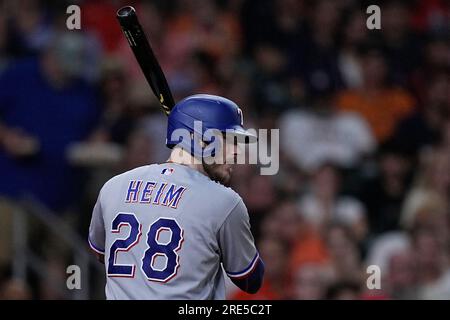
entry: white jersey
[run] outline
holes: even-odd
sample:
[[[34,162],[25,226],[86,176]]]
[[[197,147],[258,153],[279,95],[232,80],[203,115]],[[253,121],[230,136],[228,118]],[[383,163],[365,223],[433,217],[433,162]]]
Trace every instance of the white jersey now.
[[[245,206],[240,196],[231,189],[213,181],[203,174],[186,166],[172,163],[164,163],[140,167],[112,178],[102,188],[93,212],[89,233],[89,244],[94,251],[104,255],[107,280],[106,285],[106,299],[225,299],[225,288],[222,267],[229,277],[243,277],[252,271],[259,257],[250,229],[249,217]]]

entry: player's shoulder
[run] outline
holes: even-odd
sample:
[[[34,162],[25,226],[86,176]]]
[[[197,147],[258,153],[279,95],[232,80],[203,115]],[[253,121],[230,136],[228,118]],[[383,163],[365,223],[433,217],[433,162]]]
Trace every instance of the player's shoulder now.
[[[213,180],[205,174],[200,172],[196,170],[183,165],[174,164],[176,169],[180,168],[183,170],[183,174],[185,174],[184,179],[183,179],[187,187],[190,187],[203,198],[206,196],[210,201],[207,201],[212,204],[217,208],[224,208],[226,212],[232,207],[234,207],[241,199],[240,195],[233,189]]]
[[[211,180],[210,179],[210,183],[208,187],[211,188],[225,197],[232,199],[236,201],[241,199],[240,195],[234,190],[230,187],[224,185],[218,182]]]
[[[206,209],[198,212],[205,212],[205,219],[211,219],[216,226],[215,230],[218,230],[224,223],[233,211],[240,217],[243,217],[248,212],[242,198],[235,190],[220,183],[212,180],[206,177],[205,181],[197,190],[198,194],[195,199],[201,199],[202,207]]]
[[[218,193],[217,200],[214,207],[221,208],[225,210],[218,210],[222,213],[216,215],[218,223],[219,228],[224,225],[225,221],[229,221],[232,225],[236,221],[240,221],[239,223],[249,218],[247,208],[242,198],[236,191],[229,187],[223,185],[217,182],[212,181],[210,188],[214,188]]]

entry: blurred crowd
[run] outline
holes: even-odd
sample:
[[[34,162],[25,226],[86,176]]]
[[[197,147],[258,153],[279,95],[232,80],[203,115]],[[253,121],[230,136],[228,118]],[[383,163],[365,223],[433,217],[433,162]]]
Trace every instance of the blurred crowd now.
[[[229,286],[230,299],[450,299],[450,5],[446,0],[397,0],[385,1],[329,0],[156,0],[143,1],[101,0],[78,1],[2,0],[0,13],[0,182],[1,211],[25,197],[31,197],[56,213],[85,239],[93,206],[101,185],[112,176],[138,166],[165,161],[170,153],[165,144],[166,120],[150,90],[116,21],[115,12],[123,5],[133,4],[177,100],[194,93],[210,93],[229,97],[242,107],[247,128],[280,129],[280,171],[274,176],[260,175],[256,165],[240,165],[236,169],[232,185],[247,205],[257,246],[267,267],[263,288],[255,295],[247,295]],[[8,276],[11,249],[9,241],[2,239],[0,249],[0,298],[56,298],[34,283],[23,283]],[[77,3],[81,9],[81,30],[68,31],[66,7]],[[381,30],[368,30],[366,7],[377,3],[381,9]],[[379,289],[369,288],[367,266],[376,265],[382,273]],[[48,267],[58,271],[57,255],[47,248]],[[0,215],[2,237],[11,233],[6,215]]]

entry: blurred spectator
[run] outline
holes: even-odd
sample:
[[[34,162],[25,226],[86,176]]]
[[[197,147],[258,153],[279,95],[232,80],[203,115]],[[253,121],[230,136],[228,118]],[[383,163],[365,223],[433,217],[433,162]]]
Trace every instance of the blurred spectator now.
[[[359,47],[366,41],[368,32],[366,25],[366,19],[361,8],[355,8],[347,14],[341,30],[342,31],[340,49],[338,60],[338,64],[344,83],[347,88],[356,88],[361,87],[363,83],[362,74],[362,68],[360,58],[358,51]]]
[[[10,2],[7,10],[12,17],[9,28],[10,36],[9,34],[10,39],[14,39],[11,43],[10,49],[15,56],[24,56],[35,55],[46,47],[53,36],[52,21],[49,17],[47,8],[42,1],[36,0],[23,0],[19,1]]]
[[[390,76],[393,83],[403,86],[408,83],[408,77],[415,68],[419,64],[422,44],[421,38],[411,30],[412,6],[412,2],[403,0],[392,0],[390,1],[385,1],[381,7],[382,17],[382,28],[383,32],[379,33],[382,41]]]
[[[386,232],[373,240],[372,245],[367,257],[366,262],[367,265],[374,265],[378,266],[383,273],[383,270],[388,270],[389,262],[392,256],[399,253],[408,251],[411,247],[410,239],[407,233],[400,231],[392,231],[390,232]]]
[[[102,101],[102,117],[99,124],[99,129],[93,134],[94,138],[112,141],[120,144],[124,144],[134,126],[135,119],[133,118],[136,116],[131,109],[128,95],[130,91],[130,84],[127,80],[123,64],[119,61],[114,59],[104,59],[100,81],[100,89]]]
[[[372,49],[367,49],[362,55],[362,64],[363,84],[361,88],[344,91],[337,96],[337,104],[340,110],[357,112],[367,120],[371,127],[378,142],[383,142],[392,135],[395,126],[400,119],[411,113],[415,105],[413,98],[405,90],[387,85],[387,74],[389,70],[384,57],[380,51]]]
[[[208,83],[195,83],[195,79],[191,79],[191,77],[196,77],[195,71],[202,71],[201,69],[205,68],[205,64],[196,65],[196,52],[203,52],[205,56],[210,57],[213,64],[219,65],[225,60],[232,58],[239,52],[240,44],[240,28],[235,16],[224,7],[220,7],[216,1],[207,1],[196,0],[192,1],[178,1],[174,13],[167,21],[166,25],[167,29],[163,38],[162,49],[164,53],[162,64],[167,75],[169,83],[174,83],[174,95],[178,96],[178,84],[194,81],[193,87],[190,88],[190,93],[195,92],[199,93],[204,88],[208,87]],[[179,93],[184,96],[188,92],[182,91]]]
[[[285,195],[286,198],[297,198],[306,187],[306,183],[305,182],[307,178],[305,174],[300,169],[293,160],[289,157],[281,150],[280,153],[280,166],[279,171],[276,176],[273,176],[274,184],[279,193]]]
[[[77,67],[78,76],[92,85],[95,85],[99,79],[100,68],[104,52],[100,42],[96,35],[88,30],[83,29],[83,21],[80,23],[83,31],[73,30],[67,30],[67,23],[68,15],[66,11],[69,5],[73,4],[65,1],[54,1],[50,7],[48,16],[51,23],[52,33],[47,44],[49,45],[53,38],[58,36],[58,34],[71,33],[79,37],[83,47],[82,54],[78,57],[67,51],[63,54],[67,55],[66,60],[73,60],[73,67]],[[38,53],[45,49],[45,45]],[[83,60],[83,64],[79,62]]]
[[[67,265],[66,261],[59,255],[54,255],[58,252],[52,252],[48,258],[46,262],[46,269],[48,272],[42,279],[39,284],[39,293],[40,299],[45,300],[60,300],[67,299],[68,293],[66,281],[67,279],[67,275],[66,271]]]
[[[31,300],[32,296],[31,290],[27,284],[20,280],[11,278],[3,282],[0,286],[0,300]]]
[[[242,6],[240,18],[244,36],[245,36],[244,49],[244,54],[252,54],[259,43],[270,43],[274,45],[278,48],[282,48],[288,50],[300,37],[304,27],[303,25],[307,11],[307,6],[306,1],[290,0],[244,0]]]
[[[342,112],[335,109],[331,98],[332,94],[331,88],[315,88],[313,104],[309,110],[292,110],[285,113],[281,116],[278,126],[282,128],[280,132],[280,149],[294,161],[303,170],[310,172],[325,162],[333,162],[345,168],[351,168],[358,165],[362,158],[372,152],[375,147],[374,137],[366,121],[357,114],[348,112]]]
[[[332,270],[326,265],[314,263],[307,263],[302,265],[296,270],[294,274],[292,294],[292,298],[298,300],[318,300],[326,298],[326,292],[328,287],[333,280]]]
[[[448,85],[448,71],[450,68],[450,62],[448,58],[450,54],[450,44],[448,40],[448,36],[442,35],[436,36],[432,35],[427,39],[427,43],[424,45],[423,54],[423,61],[411,75],[410,83],[412,93],[418,98],[420,103],[426,108],[428,103],[432,101],[435,102],[441,98],[435,99],[429,96],[430,90],[429,80],[432,79],[434,83],[440,75],[447,73],[447,87]]]
[[[302,265],[306,263],[317,263],[321,264],[328,263],[329,259],[328,253],[325,244],[319,235],[304,221],[298,211],[298,208],[294,201],[286,200],[281,203],[265,217],[261,225],[261,233],[266,237],[274,237],[279,239],[287,247],[289,254],[288,263],[286,271],[288,280],[292,277],[294,272]]]
[[[9,184],[1,184],[0,194],[16,197],[31,194],[52,208],[63,208],[75,200],[77,194],[74,183],[74,175],[66,160],[66,148],[70,143],[84,139],[93,127],[97,117],[98,110],[93,89],[79,78],[83,63],[83,42],[79,35],[66,33],[57,36],[40,56],[16,63],[6,70],[0,77],[0,117],[1,121],[0,130],[1,143],[0,160],[0,175]]]
[[[367,299],[404,298],[410,298],[414,297],[415,291],[414,284],[415,286],[414,272],[412,263],[406,270],[400,270],[396,269],[397,265],[395,260],[398,256],[406,254],[413,251],[410,237],[407,233],[398,231],[385,232],[373,240],[365,262],[366,266],[374,266],[378,267],[381,273],[381,289],[366,289],[362,296]],[[400,278],[397,272],[404,272],[404,278]],[[405,261],[411,262],[409,259]],[[402,291],[404,289],[408,291]]]
[[[103,157],[99,157],[97,165],[104,166],[111,163],[117,170],[117,164],[124,156],[123,148],[128,144],[132,142],[131,135],[146,136],[146,138],[154,140],[150,143],[158,146],[157,150],[152,153],[152,157],[149,156],[148,161],[165,161],[168,157],[169,153],[164,142],[166,126],[162,121],[165,117],[159,109],[159,105],[154,101],[154,97],[149,88],[147,83],[132,84],[127,81],[124,67],[122,61],[115,58],[104,59],[104,64],[102,68],[102,74],[99,85],[101,95],[102,111],[98,125],[91,134],[87,142],[101,154],[103,149],[110,145],[111,154],[115,148],[118,148],[118,157],[112,155],[110,160],[106,151]]]
[[[332,223],[339,223],[347,226],[355,239],[359,242],[363,240],[367,234],[368,229],[367,222],[366,211],[363,205],[356,199],[349,196],[344,196],[340,194],[341,184],[339,173],[333,165],[325,164],[317,169],[313,174],[310,181],[310,187],[307,193],[300,198],[299,203],[299,209],[305,221],[315,228],[321,233]]]
[[[330,256],[330,262],[333,268],[334,278],[336,282],[361,283],[364,281],[364,274],[361,267],[361,259],[357,241],[349,228],[343,225],[333,224],[328,227],[325,236],[325,240]]]
[[[419,0],[415,1],[415,5],[413,19],[413,26],[421,32],[427,32],[433,33],[448,32],[449,23],[450,19],[450,8],[449,3],[444,0]]]
[[[99,40],[105,52],[110,53],[115,49],[122,38],[122,32],[116,18],[116,11],[122,6],[126,5],[126,1],[120,0],[116,0],[112,1],[108,0],[96,0],[94,1],[83,1],[81,5],[81,18],[83,29],[93,33]],[[143,15],[143,6],[138,8],[139,16]],[[148,23],[148,19],[143,19],[140,23]]]
[[[445,198],[437,193],[430,190],[421,189],[413,190],[405,202],[404,208],[402,212],[402,222],[405,228],[412,230],[416,228],[427,228],[433,231],[439,238],[440,243],[446,245],[450,239],[449,226],[450,228],[450,213],[448,204]]]
[[[246,182],[245,187],[241,189],[242,193],[241,195],[245,202],[249,212],[251,215],[251,222],[255,230],[255,237],[259,237],[259,230],[262,219],[266,216],[271,209],[275,207],[277,198],[272,179],[268,176],[257,175],[253,175]]]
[[[288,67],[286,54],[278,48],[272,44],[260,43],[255,48],[254,56],[256,63],[256,67],[254,76],[253,93],[252,97],[255,105],[258,106],[258,115],[263,116],[278,114],[290,107],[289,93],[287,84],[288,80],[286,77]]]
[[[152,148],[151,141],[145,133],[141,130],[135,130],[130,136],[124,154],[125,154],[120,171],[120,172],[124,172],[140,166],[148,165],[152,160]]]
[[[414,244],[414,248],[416,255],[418,272],[419,292],[419,299],[424,299],[431,300],[442,299],[446,300],[450,299],[450,270],[448,262],[448,254],[447,247],[445,247],[440,243],[439,238],[433,231],[425,228],[417,228],[413,234]]]
[[[265,224],[266,228],[264,233],[268,234],[271,230],[276,232],[279,236],[288,246],[290,250],[289,267],[288,269],[289,277],[293,277],[295,273],[302,265],[310,263],[325,264],[329,264],[330,260],[330,255],[323,237],[318,233],[316,229],[307,223],[299,212],[298,206],[294,202],[286,201],[277,209],[272,217],[269,216],[268,222],[272,221],[272,224]],[[267,230],[267,226],[272,226],[272,229]]]
[[[392,138],[400,145],[408,149],[416,154],[420,152],[425,147],[438,143],[444,131],[445,124],[450,118],[450,103],[448,95],[449,89],[449,75],[443,72],[439,72],[431,77],[426,79],[427,83],[424,87],[426,92],[422,107],[418,110],[400,121],[397,126]]]
[[[6,15],[4,10],[1,10],[0,13],[0,73],[2,72],[8,63],[9,59],[11,58],[9,53],[8,50],[8,35],[7,20]]]
[[[402,222],[405,227],[412,228],[419,225],[424,226],[431,227],[441,235],[440,240],[444,242],[450,239],[449,227],[450,219],[449,205],[448,201],[450,194],[450,153],[442,150],[431,150],[423,154],[421,167],[417,177],[416,183],[409,193],[403,207],[402,214]]]
[[[388,287],[386,291],[391,299],[404,300],[418,299],[417,284],[417,271],[415,257],[413,251],[409,250],[405,250],[392,254],[388,262],[388,269],[384,284]]]
[[[328,0],[312,1],[307,21],[307,25],[302,37],[298,40],[292,43],[289,54],[290,58],[289,69],[292,73],[301,75],[307,89],[328,86],[335,90],[342,88],[342,77],[338,65],[338,51],[336,44],[337,27],[339,22],[341,8],[336,1]]]
[[[326,292],[325,299],[330,300],[356,300],[360,298],[360,290],[361,292],[360,286],[358,282],[347,282],[343,281],[341,282],[337,282],[332,284],[328,287]]]
[[[297,238],[303,235],[305,226],[302,221],[297,208],[294,202],[288,200],[282,202],[271,211],[264,219],[261,226],[261,233],[267,236],[275,237],[279,239],[289,248],[291,248],[295,245]]]
[[[373,176],[362,182],[361,186],[358,192],[359,197],[367,209],[370,229],[369,231],[372,236],[385,232],[400,229],[400,214],[405,196],[410,186],[411,174],[412,176],[413,163],[408,151],[404,150],[404,147],[392,141],[388,141],[380,146],[376,162],[376,172]]]
[[[219,85],[220,80],[219,75],[216,70],[215,61],[211,55],[204,51],[192,51],[189,56],[186,57],[186,66],[182,67],[171,75],[169,79],[171,86],[173,89],[176,101],[177,100],[181,99],[193,92],[197,92],[201,93],[206,92],[213,94],[220,94]]]
[[[449,119],[443,127],[442,131],[441,146],[443,150],[447,150],[447,152],[450,152],[450,121]]]
[[[13,246],[13,214],[17,209],[12,202],[0,196],[0,271],[3,266],[7,266],[10,261],[14,249]]]

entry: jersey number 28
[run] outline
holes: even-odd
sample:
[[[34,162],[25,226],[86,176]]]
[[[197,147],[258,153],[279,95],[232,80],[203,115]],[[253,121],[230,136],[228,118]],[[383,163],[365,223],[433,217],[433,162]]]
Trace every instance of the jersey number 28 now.
[[[183,240],[183,231],[175,219],[169,218],[159,218],[151,224],[147,233],[147,247],[141,260],[141,270],[148,280],[160,282],[167,282],[176,275],[179,265],[179,259],[178,250],[180,250]],[[142,225],[133,213],[119,213],[112,222],[112,233],[120,233],[121,226],[128,225],[130,230],[127,238],[123,239],[117,239],[112,245],[110,249],[107,272],[109,277],[134,277],[136,266],[133,264],[118,264],[116,261],[119,252],[127,252],[139,242],[142,234]],[[157,269],[154,265],[155,260],[159,255],[165,257],[165,267]],[[170,231],[170,240],[164,243],[160,242],[159,237],[162,230]]]

